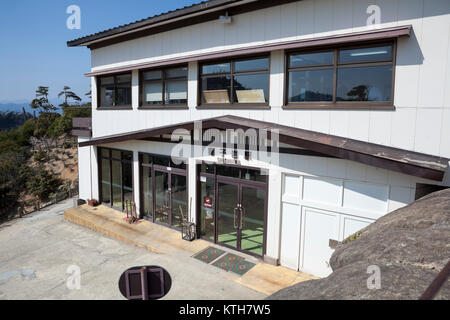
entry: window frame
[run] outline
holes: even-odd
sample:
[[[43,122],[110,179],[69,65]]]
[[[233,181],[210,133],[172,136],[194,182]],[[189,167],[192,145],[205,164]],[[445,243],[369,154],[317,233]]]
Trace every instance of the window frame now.
[[[143,69],[139,70],[139,105],[138,109],[143,110],[173,109],[188,109],[188,98],[189,100],[188,84],[189,68],[187,64],[178,64],[176,65],[171,65],[163,67]],[[186,103],[180,104],[166,104],[165,101],[166,81],[170,81],[173,80],[185,80],[186,88]],[[162,104],[159,105],[155,104],[144,104],[142,95],[143,91],[143,87],[145,83],[162,83]],[[184,77],[166,78],[166,71],[170,69],[181,68],[185,67],[187,68],[187,75]],[[161,71],[161,79],[151,80],[144,80],[143,73],[150,71]]]
[[[260,54],[262,55],[257,55],[233,57],[226,59],[221,58],[221,59],[208,60],[202,61],[198,63],[198,93],[197,100],[198,98],[197,109],[270,109],[270,85],[271,63],[271,58],[270,54]],[[266,103],[242,103],[234,102],[234,75],[253,75],[255,74],[268,74],[268,85],[267,89],[268,98]],[[202,97],[202,87],[204,78],[209,78],[216,77],[219,76],[227,76],[231,77],[230,94],[230,104],[212,104],[204,103]],[[257,59],[268,58],[268,69],[262,69],[248,70],[239,72],[235,72],[234,62],[236,62]],[[218,64],[220,63],[230,63],[230,72],[226,72],[203,75],[202,68],[205,65]]]
[[[395,110],[394,102],[395,76],[396,64],[397,42],[396,40],[386,41],[373,41],[356,44],[345,44],[336,46],[329,46],[312,49],[305,48],[300,50],[293,49],[285,52],[285,57],[284,96],[284,109],[354,109]],[[358,67],[383,66],[387,65],[392,66],[391,95],[390,101],[336,101],[338,74],[339,69]],[[289,102],[289,76],[291,71],[330,69],[333,69],[333,100],[329,102],[323,101],[315,101]],[[359,49],[383,46],[392,46],[392,54],[391,59],[387,60],[383,59],[379,60],[339,63],[339,54],[341,50]],[[290,55],[316,53],[333,51],[333,64],[327,65],[317,65],[301,67],[290,67],[289,62]]]
[[[133,97],[132,90],[132,72],[129,71],[127,72],[118,73],[102,75],[96,77],[97,97],[97,109],[100,110],[128,110],[132,109],[132,101]],[[114,79],[114,85],[113,83],[115,93],[115,97],[117,97],[117,92],[119,81],[118,83],[117,78],[122,75],[130,75],[131,80],[130,81],[130,99],[131,103],[129,104],[124,105],[102,106],[101,103],[101,88],[103,87],[110,86],[112,85],[101,85],[101,78],[113,77]]]

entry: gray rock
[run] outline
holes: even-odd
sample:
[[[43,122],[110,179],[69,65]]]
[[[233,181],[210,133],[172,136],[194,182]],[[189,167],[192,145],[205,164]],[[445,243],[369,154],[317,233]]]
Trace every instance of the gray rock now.
[[[428,195],[405,207],[384,216],[363,230],[345,240],[337,247],[330,260],[333,273],[326,278],[303,282],[281,290],[270,296],[266,299],[289,299],[293,300],[302,299],[418,299],[437,275],[450,259],[450,189],[446,189]],[[372,273],[367,273],[367,267],[374,264],[380,268],[381,289],[368,289],[367,282]],[[434,299],[450,299],[450,285],[448,280]]]

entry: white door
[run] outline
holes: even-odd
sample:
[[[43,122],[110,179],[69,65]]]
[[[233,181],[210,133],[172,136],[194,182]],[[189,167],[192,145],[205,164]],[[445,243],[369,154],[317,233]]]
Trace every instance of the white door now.
[[[329,243],[330,240],[338,240],[339,230],[339,215],[333,212],[312,208],[304,207],[302,214],[303,218],[302,229],[301,249],[300,270],[321,277],[325,277],[332,273],[332,270],[329,264],[329,260],[334,250],[330,248]]]

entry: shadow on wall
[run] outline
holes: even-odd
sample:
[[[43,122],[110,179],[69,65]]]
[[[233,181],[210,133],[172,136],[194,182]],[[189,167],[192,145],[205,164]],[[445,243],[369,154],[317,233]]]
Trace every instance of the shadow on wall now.
[[[190,52],[203,53],[209,50],[221,50],[250,43],[259,44],[281,39],[290,40],[319,36],[326,32],[341,33],[346,33],[364,30],[367,25],[367,20],[373,13],[367,13],[371,1],[353,1],[341,2],[335,7],[336,1],[305,0],[234,16],[231,8],[228,13],[233,16],[233,22],[229,25],[220,24],[216,21],[210,21],[205,24],[198,24],[167,32],[116,44],[109,47],[93,50],[92,61],[92,67],[124,62],[155,58],[162,56],[168,57],[184,52]],[[396,0],[377,3],[380,10],[380,27],[414,24],[414,19],[436,17],[450,13],[450,2],[438,0]],[[402,53],[397,61],[397,65],[407,65],[422,64],[423,56],[414,30],[411,39],[400,39],[399,44]]]

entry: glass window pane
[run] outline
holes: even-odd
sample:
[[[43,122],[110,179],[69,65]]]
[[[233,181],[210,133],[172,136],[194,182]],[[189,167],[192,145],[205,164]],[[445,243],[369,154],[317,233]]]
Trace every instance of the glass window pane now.
[[[103,149],[102,147],[101,152],[101,156],[103,157],[107,157],[109,158],[110,156],[109,149]]]
[[[207,74],[224,73],[231,72],[231,67],[229,62],[227,63],[221,63],[217,64],[203,65],[202,68],[202,74]]]
[[[127,85],[118,85],[117,88],[117,92],[116,105],[119,106],[130,106],[131,104],[131,85],[129,84]]]
[[[364,48],[344,50],[340,50],[340,63],[354,63],[370,61],[388,60],[392,60],[392,46],[377,46],[379,47]]]
[[[114,77],[112,76],[108,77],[101,77],[100,80],[100,85],[105,85],[114,84]]]
[[[372,67],[340,68],[338,71],[337,96],[337,101],[391,101],[392,77],[392,66],[374,66]]]
[[[131,83],[131,74],[123,74],[125,75],[120,75],[116,76],[116,79],[118,83]]]
[[[240,103],[266,103],[268,100],[268,92],[269,74],[255,74],[253,75],[246,75],[234,76],[234,101]]]
[[[144,104],[152,104],[161,105],[162,103],[162,83],[160,82],[155,82],[153,83],[145,83],[143,86],[143,95],[142,100]]]
[[[132,161],[133,159],[133,152],[129,151],[124,151],[120,154],[122,154],[122,160],[127,160]]]
[[[188,160],[178,159],[177,160],[177,164],[174,162],[172,158],[170,160],[170,167],[172,168],[176,168],[185,170],[186,168],[186,161]]]
[[[181,67],[179,68],[175,68],[165,70],[166,78],[174,78],[183,77],[187,77],[187,67]]]
[[[244,212],[242,217],[241,242],[241,249],[246,250],[258,255],[262,256],[263,252],[264,236],[264,214],[265,208],[266,192],[263,190],[242,186],[241,204]]]
[[[165,84],[166,84],[165,91],[165,103],[168,104],[186,104],[187,102],[187,84],[186,80],[172,80],[170,81],[166,81]]]
[[[112,158],[119,159],[121,159],[121,151],[116,150],[112,150]]]
[[[103,107],[113,106],[114,105],[115,97],[115,90],[114,86],[110,86],[112,87],[101,87],[100,90],[100,106]]]
[[[218,104],[230,103],[231,76],[220,76],[216,77],[202,78],[202,96],[203,102],[213,104]]]
[[[333,85],[334,73],[333,69],[324,69],[322,70],[294,71],[289,73],[289,82],[288,101],[291,102],[316,101],[333,101]]]
[[[200,223],[201,225],[200,230],[201,236],[209,239],[214,242],[215,227],[214,226],[214,217],[215,197],[214,193],[215,185],[215,180],[210,178],[206,178],[206,182],[201,182],[200,186],[201,198],[200,197],[201,215]]]
[[[112,194],[113,198],[112,201],[112,205],[117,208],[122,209],[122,196],[121,192],[122,186],[121,174],[120,170],[121,162],[119,161],[114,161],[113,159],[112,164],[112,189],[113,193]]]
[[[301,54],[290,55],[289,59],[289,63],[290,67],[303,67],[315,65],[329,65],[333,64],[333,52],[317,52],[319,53]]]
[[[123,170],[122,174],[123,194],[123,199],[124,201],[128,201],[132,203],[134,203],[133,194],[133,187],[132,180],[133,182],[132,171],[132,163],[123,162],[122,165],[122,170]]]
[[[142,175],[143,175],[142,179],[143,195],[142,193],[143,201],[143,209],[142,211],[143,215],[151,219],[153,215],[153,204],[152,183],[152,172],[151,168],[147,167],[142,167]]]
[[[203,173],[207,173],[214,174],[214,165],[212,164],[202,163],[201,166],[201,172]]]
[[[169,190],[168,181],[168,173],[164,172],[156,171],[155,169],[154,173],[155,179],[155,221],[167,224],[169,223],[169,197],[168,188]]]
[[[102,167],[101,174],[101,192],[102,190],[101,197],[101,201],[104,203],[110,203],[110,186],[111,182],[110,173],[110,161],[107,159],[102,159],[101,166]]]
[[[164,167],[169,167],[170,163],[170,159],[169,157],[161,156],[154,156],[153,159],[155,165],[166,166]]]
[[[242,170],[242,179],[249,180],[253,181],[266,182],[266,175],[261,174],[261,170],[243,169]]]
[[[187,220],[187,181],[186,176],[179,175],[175,174],[171,174],[171,211],[172,225],[173,227],[181,229],[181,224],[183,220]]]
[[[230,177],[239,178],[240,174],[240,169],[235,167],[225,166],[217,165],[219,166],[216,166],[217,175],[225,176]]]
[[[162,78],[162,74],[161,70],[157,70],[153,71],[149,71],[143,72],[143,80],[157,80]]]
[[[256,59],[239,61],[234,62],[234,71],[237,72],[245,71],[258,70],[267,70],[269,67],[269,59],[267,58],[260,58]]]
[[[146,164],[151,164],[152,162],[152,157],[149,155],[146,154],[142,155],[142,162]]]

